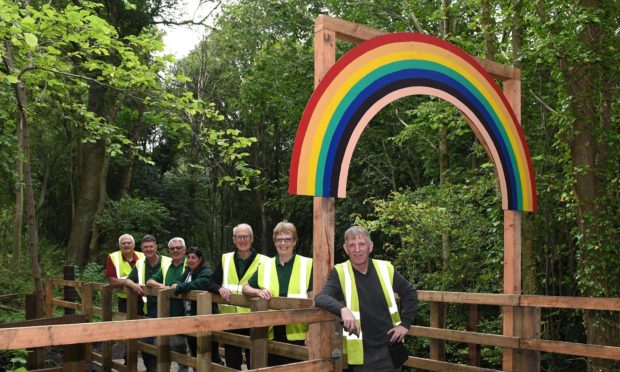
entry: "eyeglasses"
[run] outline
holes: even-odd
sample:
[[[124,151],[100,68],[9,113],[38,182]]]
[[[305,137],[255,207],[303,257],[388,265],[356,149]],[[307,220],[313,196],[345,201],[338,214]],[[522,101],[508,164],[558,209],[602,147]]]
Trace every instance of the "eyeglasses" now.
[[[185,247],[181,246],[173,246],[169,247],[169,250],[172,251],[179,251],[183,249]]]
[[[235,240],[242,241],[248,240],[252,237],[251,236],[245,235],[237,235],[233,236]]]
[[[285,238],[277,238],[275,239],[276,243],[291,243],[293,240],[293,238],[289,237]]]

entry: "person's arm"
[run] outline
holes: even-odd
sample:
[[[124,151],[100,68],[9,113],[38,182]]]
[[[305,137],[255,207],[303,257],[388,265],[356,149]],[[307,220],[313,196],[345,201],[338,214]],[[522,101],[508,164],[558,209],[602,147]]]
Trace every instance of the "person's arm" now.
[[[184,293],[188,292],[192,290],[205,290],[206,286],[212,275],[212,271],[207,268],[203,268],[198,274],[195,279],[193,276],[190,282],[181,281],[176,284],[175,290],[175,294]],[[186,278],[186,274],[182,277]]]
[[[394,293],[398,293],[401,299],[401,323],[388,331],[388,335],[390,336],[390,343],[400,342],[409,332],[410,327],[415,317],[418,301],[417,292],[414,286],[408,281],[396,270],[394,271],[393,286]]]
[[[144,293],[142,286],[138,284],[139,281],[137,268],[135,265],[125,281],[124,286],[131,290],[138,295],[142,296]]]
[[[210,279],[206,284],[205,289],[210,292],[216,294],[222,295],[222,289],[226,290],[230,296],[230,291],[225,288],[221,285],[223,281],[223,271],[221,262],[216,268],[212,275]],[[228,299],[224,299],[228,302],[230,298],[228,295]]]
[[[108,280],[109,284],[113,287],[123,287],[125,284],[125,279],[119,278],[117,276],[116,268],[112,262],[110,256],[108,256],[106,262],[105,274]]]
[[[250,297],[260,297],[269,300],[272,296],[271,292],[267,289],[261,289],[258,285],[258,270],[250,278],[247,283],[243,283],[242,290],[243,294]]]
[[[344,329],[353,334],[359,335],[360,331],[360,327],[351,310],[342,303],[344,297],[339,278],[336,269],[333,269],[321,291],[315,298],[315,306],[322,308],[340,317],[341,318]]]
[[[161,268],[157,271],[157,272],[153,274],[151,278],[146,282],[146,286],[162,289],[166,287],[163,283],[163,272]]]

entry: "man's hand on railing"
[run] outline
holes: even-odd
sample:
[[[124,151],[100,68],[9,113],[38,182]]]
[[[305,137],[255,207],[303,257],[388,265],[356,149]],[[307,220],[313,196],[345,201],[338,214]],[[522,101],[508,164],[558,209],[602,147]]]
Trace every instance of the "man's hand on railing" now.
[[[126,279],[124,285],[136,294],[140,296],[142,296],[144,295],[144,291],[141,285],[138,284],[133,282],[132,280]]]
[[[228,303],[230,302],[231,297],[231,291],[228,289],[224,287],[220,287],[219,291],[218,291],[221,297]]]

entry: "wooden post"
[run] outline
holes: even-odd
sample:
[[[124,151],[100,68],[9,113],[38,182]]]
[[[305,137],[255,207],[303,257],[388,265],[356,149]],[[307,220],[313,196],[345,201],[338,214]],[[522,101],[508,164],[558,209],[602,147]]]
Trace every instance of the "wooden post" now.
[[[479,305],[475,304],[469,304],[469,319],[468,324],[466,330],[472,332],[476,332],[479,321]],[[468,346],[468,365],[473,366],[480,366],[481,359],[480,354],[481,349],[480,344],[475,344],[470,343]]]
[[[169,372],[171,363],[170,359],[169,336],[157,336],[157,356],[157,372]],[[158,318],[170,317],[170,298],[172,293],[172,289],[162,289],[157,292],[157,300]]]
[[[442,328],[442,329],[446,327],[446,304],[439,302],[430,302],[430,326],[434,328]],[[433,360],[444,361],[446,360],[445,349],[445,340],[430,339],[430,358]]]
[[[112,321],[112,316],[113,312],[112,307],[112,288],[109,284],[102,287],[102,321]],[[104,372],[111,371],[112,367],[112,341],[106,341],[102,343],[102,368]]]
[[[52,317],[53,315],[53,284],[51,280],[46,280],[45,283],[45,316],[48,317]]]
[[[29,352],[27,356],[27,370],[39,369],[44,367],[44,348],[36,348],[34,349],[28,349]],[[27,320],[36,319],[38,314],[37,303],[37,299],[35,294],[27,294],[26,297],[26,306],[25,319]],[[49,282],[51,284],[49,280],[45,281],[46,290]],[[47,295],[46,297],[46,303],[47,301]]]
[[[541,334],[541,313],[540,308],[528,307],[522,307],[522,323],[520,331],[521,337],[527,339],[539,339]],[[521,371],[536,371],[540,370],[540,351],[533,351],[523,350],[521,353],[521,357],[519,362]]]
[[[138,341],[136,338],[127,340],[126,345],[126,362],[127,370],[131,372],[137,372],[137,361],[138,347],[137,343]],[[127,306],[126,319],[129,320],[137,319],[138,301],[138,296],[134,293],[127,289],[123,290],[128,294],[127,299]]]
[[[504,294],[520,294],[521,288],[521,237],[520,233],[521,229],[521,217],[520,212],[506,210],[504,213]],[[515,315],[516,308],[509,306],[502,307],[503,315],[503,334],[507,336],[520,336],[515,326],[520,320],[520,312]],[[503,371],[513,371],[517,365],[517,360],[519,356],[516,350],[505,348],[503,351]]]
[[[211,343],[212,345],[212,332],[205,332],[196,334],[197,340],[197,348],[196,363],[198,372],[208,372],[212,370],[211,366],[212,356]],[[205,315],[212,314],[212,297],[211,293],[205,291],[197,295],[197,315]],[[216,349],[215,352],[219,352]]]
[[[82,305],[81,308],[82,314],[86,315],[86,321],[91,322],[93,318],[93,303],[92,299],[93,293],[93,283],[85,283],[82,287],[82,297],[81,301]],[[92,361],[92,343],[84,344],[85,361],[90,364]]]
[[[251,328],[250,339],[251,361],[252,369],[262,368],[267,366],[268,346],[268,327],[261,327],[259,328]],[[268,310],[268,301],[264,299],[256,297],[251,299],[250,305],[251,311],[264,311]]]
[[[63,300],[71,302],[76,302],[76,292],[74,287],[70,286],[63,286]],[[71,265],[65,265],[63,268],[63,280],[75,280],[75,266]],[[75,309],[64,308],[64,314],[67,315],[75,314]]]

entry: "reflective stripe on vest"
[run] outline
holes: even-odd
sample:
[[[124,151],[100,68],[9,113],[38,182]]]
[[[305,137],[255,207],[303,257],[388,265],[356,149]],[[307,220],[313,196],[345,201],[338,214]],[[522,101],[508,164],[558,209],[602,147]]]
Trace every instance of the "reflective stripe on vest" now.
[[[259,266],[263,261],[267,261],[269,258],[261,254],[257,254],[242,278],[239,280],[234,259],[235,251],[222,255],[222,260],[223,280],[222,287],[229,289],[234,294],[242,294],[242,285],[247,282],[252,275],[257,271]],[[249,312],[250,308],[224,304],[220,304],[220,309],[222,313]]]
[[[132,268],[129,262],[123,259],[122,252],[119,250],[110,254],[109,255],[111,261],[115,267],[116,273],[117,278],[122,279],[126,279],[130,272],[131,272]],[[140,252],[133,252],[137,255],[138,259],[136,263],[145,258],[144,254]],[[117,292],[116,295],[121,298],[127,298],[127,293],[123,292]]]
[[[363,349],[363,335],[361,331],[361,318],[359,306],[359,301],[355,279],[352,266],[349,260],[345,262],[337,265],[336,268],[345,299],[346,305],[351,311],[358,323],[360,331],[359,337],[348,332],[344,331],[345,340],[344,345],[344,353],[347,354],[349,364],[356,365],[362,365],[364,360]],[[372,261],[378,276],[382,289],[390,314],[391,319],[394,326],[398,325],[401,322],[397,307],[393,290],[393,282],[394,268],[392,264],[387,261],[377,260],[373,259]]]
[[[136,263],[137,272],[138,276],[138,284],[144,286],[146,282],[146,262],[147,260],[146,257],[144,259],[140,260]],[[161,269],[165,265],[169,266],[172,261],[171,257],[164,256],[160,256],[159,264]],[[144,312],[146,313],[147,309],[146,305],[147,301],[147,297],[143,295],[142,299],[144,303]]]
[[[295,254],[291,276],[288,287],[287,298],[308,298],[308,293],[307,289],[310,283],[312,267],[312,259]],[[259,287],[269,289],[274,297],[279,297],[279,285],[276,267],[276,261],[279,257],[275,256],[259,266],[258,271],[258,283]],[[286,325],[286,331],[287,339],[291,341],[298,340],[304,340],[308,329],[308,323],[295,323]],[[273,327],[269,327],[268,339],[273,339]]]

